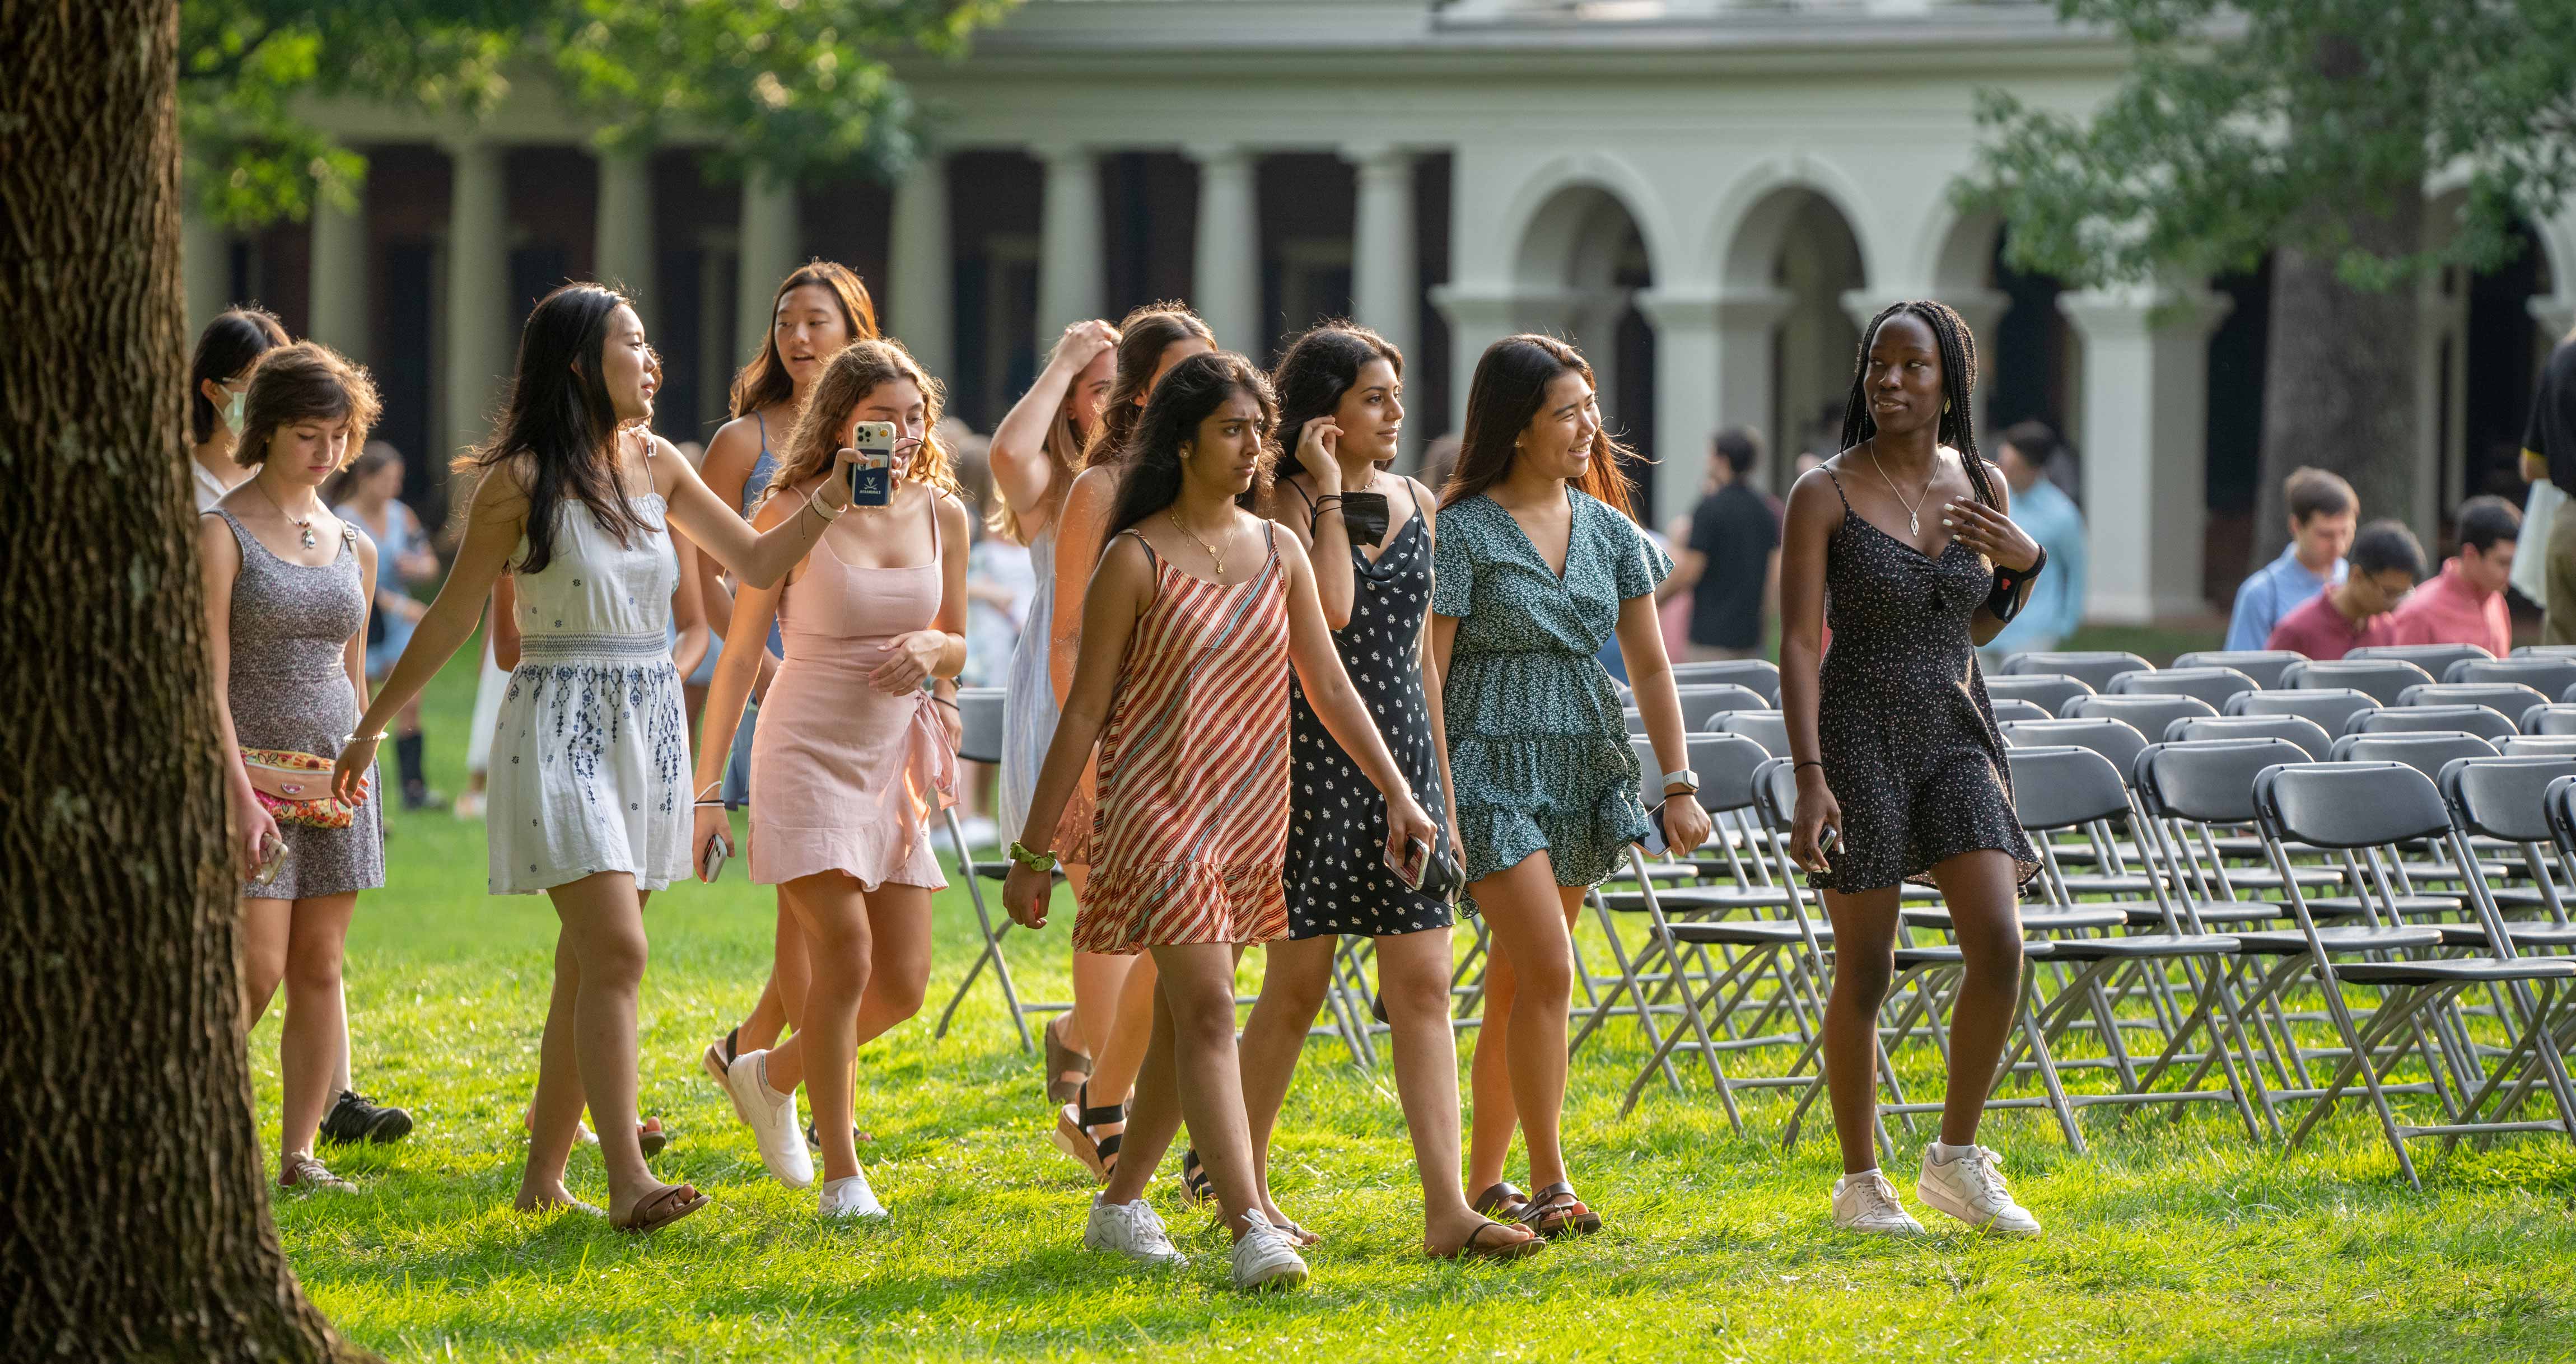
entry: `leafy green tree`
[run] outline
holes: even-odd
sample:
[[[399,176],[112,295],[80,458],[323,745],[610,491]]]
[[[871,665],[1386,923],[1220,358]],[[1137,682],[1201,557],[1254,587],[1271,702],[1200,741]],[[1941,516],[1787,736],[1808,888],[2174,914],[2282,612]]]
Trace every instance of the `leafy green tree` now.
[[[549,81],[573,106],[598,121],[602,146],[638,142],[674,127],[721,133],[729,159],[797,177],[856,164],[885,174],[898,170],[912,157],[918,112],[885,58],[902,49],[958,56],[975,30],[998,20],[1017,0],[361,0],[185,0],[181,10],[180,111],[193,195],[213,219],[239,227],[308,214],[317,194],[348,195],[364,171],[365,159],[305,117],[313,97],[347,96],[442,112],[489,113],[522,81]]]
[[[2446,266],[2492,269],[2517,251],[2516,221],[2553,213],[2576,184],[2576,5],[2566,0],[2057,0],[2060,17],[2117,34],[2135,58],[2122,88],[2085,117],[2035,109],[2000,92],[1981,96],[1980,117],[1991,133],[1976,172],[1956,190],[1963,206],[1998,210],[2008,219],[2011,262],[2081,284],[2188,279],[2257,267],[2268,251],[2273,267],[2256,563],[2283,543],[2279,481],[2300,463],[2334,468],[2354,482],[2367,514],[2403,513],[2415,504],[2417,301],[2412,281]],[[2465,187],[2458,212],[2432,222],[2424,190],[2433,176]]]

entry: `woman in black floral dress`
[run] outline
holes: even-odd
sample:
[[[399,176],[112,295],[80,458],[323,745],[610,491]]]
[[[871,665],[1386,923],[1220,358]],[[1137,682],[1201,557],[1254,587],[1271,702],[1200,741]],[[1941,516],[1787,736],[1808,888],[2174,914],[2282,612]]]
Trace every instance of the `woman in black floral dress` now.
[[[2044,559],[2037,545],[2010,521],[2002,475],[1978,454],[1969,415],[1976,374],[1974,338],[1955,312],[1936,302],[1907,302],[1887,308],[1865,330],[1840,454],[1800,480],[1789,498],[1783,565],[1782,701],[1799,782],[1791,851],[1821,890],[1835,932],[1836,968],[1825,1023],[1824,1060],[1846,1172],[1832,1190],[1836,1225],[1868,1233],[1920,1233],[1876,1163],[1877,1016],[1892,976],[1901,884],[1914,879],[1940,888],[1965,958],[1949,1033],[1949,1076],[1940,1137],[1927,1149],[1917,1191],[1926,1203],[1971,1224],[2028,1236],[2040,1228],[2007,1192],[1995,1153],[1975,1143],[1977,1125],[2018,1006],[2021,945],[2016,888],[2037,866],[2013,809],[2006,760],[1974,654],[2019,607]],[[1820,645],[1829,609],[1832,649]]]

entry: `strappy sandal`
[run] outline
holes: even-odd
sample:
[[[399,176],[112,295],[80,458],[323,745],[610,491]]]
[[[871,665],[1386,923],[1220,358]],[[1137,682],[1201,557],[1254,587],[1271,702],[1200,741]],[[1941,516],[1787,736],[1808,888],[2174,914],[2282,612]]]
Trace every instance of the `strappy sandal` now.
[[[638,1203],[623,1220],[612,1219],[612,1225],[618,1230],[639,1235],[649,1234],[700,1210],[712,1200],[688,1184],[667,1185]]]
[[[1059,1028],[1069,1020],[1069,1015],[1059,1014],[1042,1028],[1047,1076],[1047,1090],[1051,1103],[1060,1106],[1074,1100],[1083,1083],[1093,1072],[1094,1060],[1064,1045]]]
[[[1096,1179],[1104,1183],[1115,1173],[1118,1152],[1123,1142],[1123,1133],[1096,1137],[1092,1129],[1111,1124],[1125,1124],[1125,1108],[1123,1103],[1094,1108],[1088,1103],[1087,1081],[1077,1085],[1074,1101],[1059,1110],[1051,1139],[1058,1148],[1089,1170]]]
[[[1517,1241],[1486,1241],[1487,1234],[1505,1231],[1505,1224],[1489,1220],[1478,1226],[1460,1246],[1446,1253],[1427,1252],[1433,1258],[1454,1262],[1466,1259],[1505,1261],[1514,1260],[1535,1254],[1546,1245],[1545,1237],[1533,1235]]]
[[[639,1121],[638,1136],[641,1154],[648,1159],[658,1156],[669,1144],[670,1137],[657,1117]]]
[[[720,1086],[726,1083],[731,1062],[738,1057],[738,1027],[729,1030],[720,1041],[710,1043],[702,1056],[702,1067]]]
[[[1178,1176],[1185,1202],[1192,1204],[1204,1204],[1216,1198],[1213,1183],[1195,1149],[1185,1149]]]
[[[1521,1212],[1518,1220],[1545,1238],[1554,1239],[1568,1235],[1597,1233],[1602,1227],[1602,1218],[1577,1198],[1570,1183],[1558,1182],[1540,1190]]]
[[[1506,1181],[1494,1184],[1477,1195],[1471,1202],[1471,1211],[1490,1218],[1519,1222],[1530,1201],[1527,1194]]]

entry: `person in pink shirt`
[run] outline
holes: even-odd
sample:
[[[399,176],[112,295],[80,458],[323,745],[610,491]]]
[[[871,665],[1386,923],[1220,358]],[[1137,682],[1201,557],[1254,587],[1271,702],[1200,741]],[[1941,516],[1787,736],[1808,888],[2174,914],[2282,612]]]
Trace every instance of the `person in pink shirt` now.
[[[2275,650],[2295,650],[2313,660],[2338,660],[2357,647],[2397,643],[2391,613],[2424,575],[2424,557],[2418,541],[2401,522],[2386,518],[2361,527],[2347,555],[2349,568],[2345,578],[2282,617],[2270,634],[2266,647]]]
[[[2511,653],[2511,621],[2503,593],[2516,559],[2521,511],[2504,498],[2478,496],[2462,504],[2457,514],[2459,551],[2434,578],[2413,592],[2389,617],[2392,642],[2402,644],[2465,643],[2479,645],[2500,658]]]

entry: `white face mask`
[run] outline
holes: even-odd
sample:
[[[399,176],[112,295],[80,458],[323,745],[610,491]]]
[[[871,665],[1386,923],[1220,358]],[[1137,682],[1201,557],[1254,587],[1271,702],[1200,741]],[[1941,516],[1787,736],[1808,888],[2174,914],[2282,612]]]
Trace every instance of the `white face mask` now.
[[[242,432],[247,393],[243,392],[231,393],[220,415],[227,430],[237,439]]]

